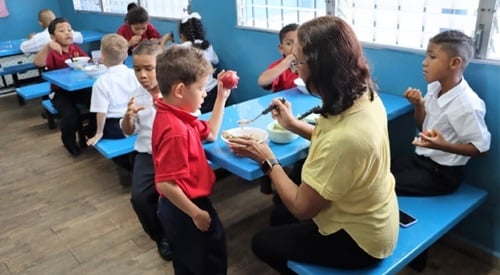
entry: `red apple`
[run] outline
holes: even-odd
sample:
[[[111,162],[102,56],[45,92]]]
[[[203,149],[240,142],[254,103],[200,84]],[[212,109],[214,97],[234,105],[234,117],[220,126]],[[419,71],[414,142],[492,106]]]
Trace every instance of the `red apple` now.
[[[238,77],[236,72],[231,70],[222,75],[220,80],[222,81],[223,87],[227,89],[231,89],[236,88],[239,80],[239,77]]]

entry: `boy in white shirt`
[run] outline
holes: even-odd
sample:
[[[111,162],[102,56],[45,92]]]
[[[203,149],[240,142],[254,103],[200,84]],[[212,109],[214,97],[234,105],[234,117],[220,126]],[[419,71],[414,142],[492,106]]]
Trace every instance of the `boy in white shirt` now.
[[[114,139],[124,138],[120,125],[120,120],[127,109],[128,101],[132,94],[140,85],[135,76],[134,71],[123,64],[128,55],[128,44],[125,38],[117,34],[108,34],[103,37],[101,41],[101,59],[105,66],[108,67],[107,71],[96,80],[92,88],[92,93],[90,111],[96,113],[96,119],[97,129],[95,135],[87,141],[87,145],[95,145],[101,138]],[[122,176],[120,180],[122,184],[130,183],[129,175],[132,170],[130,155],[123,155],[112,159],[119,167],[119,174],[127,177],[126,182]]]
[[[39,23],[44,30],[38,33],[33,33],[28,36],[28,40],[23,41],[20,46],[21,51],[26,54],[31,53],[35,53],[39,51],[47,44],[51,41],[51,38],[47,28],[51,21],[56,18],[54,13],[49,9],[44,9],[38,12],[38,17]],[[73,42],[79,44],[83,43],[83,37],[81,33],[73,30]]]
[[[490,147],[491,137],[484,120],[486,111],[484,102],[479,97],[471,88],[463,77],[463,73],[470,60],[473,58],[474,50],[472,39],[460,31],[450,30],[438,34],[429,40],[425,59],[422,64],[424,76],[428,83],[427,92],[424,98],[419,90],[411,87],[406,90],[404,95],[415,107],[414,115],[417,126],[420,131],[419,136],[412,141],[416,148],[414,154],[397,159],[393,162],[391,170],[396,180],[396,191],[398,195],[441,195],[454,192],[463,180],[464,176],[464,168],[470,157],[480,156],[488,151]]]

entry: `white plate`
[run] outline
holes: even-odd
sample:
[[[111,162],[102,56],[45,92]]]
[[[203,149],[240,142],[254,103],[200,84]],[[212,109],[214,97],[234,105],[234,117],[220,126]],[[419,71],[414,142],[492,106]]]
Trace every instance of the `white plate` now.
[[[87,65],[90,59],[90,57],[74,57],[72,61],[71,59],[66,59],[65,62],[68,66],[74,69],[80,69],[84,66]]]
[[[301,92],[305,94],[310,94],[305,85],[304,81],[300,78],[296,78],[294,81],[294,83]]]
[[[92,77],[97,77],[104,73],[107,69],[108,68],[104,65],[101,64],[97,65],[88,65],[83,67],[82,70],[85,73],[89,76]]]
[[[236,127],[238,128],[234,128],[222,131],[221,135],[221,139],[225,142],[228,143],[228,138],[232,137],[236,137],[249,136],[255,138],[256,141],[260,143],[266,141],[268,138],[268,132],[265,130],[259,128],[251,127]]]

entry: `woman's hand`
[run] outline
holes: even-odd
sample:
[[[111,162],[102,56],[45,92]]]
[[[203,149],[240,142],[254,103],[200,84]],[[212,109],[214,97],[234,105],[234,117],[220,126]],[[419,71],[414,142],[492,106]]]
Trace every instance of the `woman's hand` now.
[[[260,143],[250,138],[245,138],[233,138],[229,139],[228,145],[231,150],[235,155],[240,156],[246,157],[254,160],[259,163],[261,163],[267,159],[271,159],[274,158],[274,155],[270,148],[268,144],[264,142]]]
[[[280,99],[281,98],[276,98],[274,99],[273,99],[272,103],[275,107],[271,112],[273,119],[277,120],[278,123],[283,127],[289,130],[290,130],[291,126],[296,120],[294,116],[292,111],[291,104],[288,100],[283,103]]]

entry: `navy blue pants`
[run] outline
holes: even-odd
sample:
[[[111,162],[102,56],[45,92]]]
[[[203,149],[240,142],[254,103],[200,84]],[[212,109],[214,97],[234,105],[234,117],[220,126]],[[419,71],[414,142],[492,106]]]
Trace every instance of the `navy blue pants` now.
[[[81,105],[87,108],[90,108],[91,89],[83,89],[78,91],[70,91],[60,90],[56,91],[52,100],[53,105],[58,111],[61,116],[60,123],[61,139],[66,148],[71,148],[77,147],[76,132],[82,127],[82,119],[78,105]],[[89,132],[95,131],[96,126],[95,117],[89,117]]]
[[[171,246],[173,253],[173,267],[176,275],[219,275],[227,273],[227,252],[225,234],[222,224],[209,198],[199,198],[191,200],[200,208],[208,212],[211,218],[211,223],[208,231],[204,232],[198,229],[191,218],[165,198],[160,197],[158,208],[158,215],[163,227],[163,231]]]
[[[158,242],[162,239],[163,235],[161,224],[158,218],[157,213],[159,195],[155,189],[154,180],[154,168],[151,154],[143,153],[137,153],[135,157],[131,190],[131,203],[136,214],[144,230],[150,237],[153,241]]]
[[[457,190],[464,177],[464,166],[446,166],[438,164],[428,157],[422,156],[415,154],[401,157],[396,159],[392,162],[391,169],[396,181],[396,191],[397,195],[408,196],[425,196],[442,195],[452,193]]]

